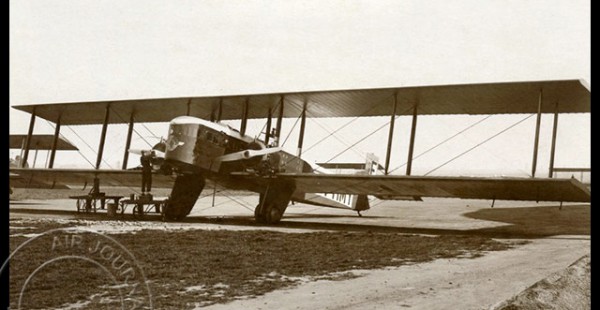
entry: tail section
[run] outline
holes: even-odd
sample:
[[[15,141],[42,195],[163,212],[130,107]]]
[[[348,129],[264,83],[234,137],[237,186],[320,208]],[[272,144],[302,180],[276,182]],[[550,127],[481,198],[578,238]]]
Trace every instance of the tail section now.
[[[306,194],[304,199],[295,199],[298,201],[323,206],[337,208],[348,209],[361,212],[370,208],[368,196],[366,195],[356,195],[332,193],[319,193],[315,194]],[[332,163],[316,164],[321,168],[326,168],[317,170],[318,173],[334,174],[353,174],[351,173],[372,175],[379,174],[382,168],[379,164],[379,160],[373,153],[368,153],[364,163]]]
[[[378,157],[371,153],[367,153],[366,158],[363,174],[372,175],[378,174],[381,169]],[[356,211],[361,211],[370,209],[369,199],[367,195],[353,195],[352,202],[352,209]]]

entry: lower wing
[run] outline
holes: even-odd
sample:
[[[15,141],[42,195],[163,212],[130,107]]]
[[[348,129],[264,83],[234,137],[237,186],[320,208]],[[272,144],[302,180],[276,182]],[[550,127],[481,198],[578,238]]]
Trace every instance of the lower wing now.
[[[284,174],[277,174],[277,178],[294,182],[296,186],[296,191],[302,193],[330,193],[384,196],[419,197],[450,197],[455,198],[541,201],[591,202],[591,192],[582,183],[575,179],[547,179],[525,178],[495,178],[473,177],[438,177],[404,176],[338,175],[300,174]]]
[[[92,186],[95,178],[99,178],[101,186],[118,187],[137,187],[141,185],[141,170],[105,170],[83,169],[41,169],[11,168],[9,176],[10,178],[10,186],[16,188],[49,188],[47,189],[70,188]],[[154,173],[152,179],[154,188],[172,188],[175,178],[158,173]]]

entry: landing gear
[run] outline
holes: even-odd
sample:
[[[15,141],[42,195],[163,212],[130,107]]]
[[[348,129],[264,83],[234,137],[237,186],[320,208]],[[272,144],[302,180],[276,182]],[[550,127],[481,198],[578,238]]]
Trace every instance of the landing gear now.
[[[264,193],[260,195],[259,202],[255,210],[255,221],[262,224],[277,224],[281,219],[291,199],[291,197],[295,189],[295,185],[290,182],[281,182],[277,180],[278,183],[272,183],[268,185]]]
[[[205,185],[205,178],[200,174],[185,174],[177,177],[168,202],[164,208],[163,206],[164,219],[169,220],[181,220],[190,213],[200,194]]]

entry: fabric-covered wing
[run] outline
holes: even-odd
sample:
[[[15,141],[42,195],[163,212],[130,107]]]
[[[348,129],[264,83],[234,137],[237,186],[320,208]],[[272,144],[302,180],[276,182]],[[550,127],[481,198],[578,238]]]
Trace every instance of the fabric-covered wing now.
[[[134,187],[137,189],[141,184],[141,170],[104,170],[82,169],[37,169],[15,168],[10,170],[10,186],[17,188],[82,188],[86,186],[91,188],[95,177],[99,178],[101,187],[107,186],[112,187]],[[174,182],[174,178],[160,174],[154,173],[152,182],[154,188],[172,188]]]
[[[451,85],[320,91],[283,93],[150,99],[42,104],[13,106],[19,110],[27,112],[55,123],[60,118],[62,125],[103,124],[107,107],[109,107],[108,123],[128,123],[132,114],[136,122],[167,122],[176,117],[186,115],[207,119],[218,119],[222,120],[241,119],[247,102],[247,116],[251,119],[268,117],[269,109],[276,109],[283,98],[284,104],[283,117],[294,118],[301,115],[303,104],[307,104],[307,117],[330,117],[387,116],[391,114],[395,95],[398,101],[397,115],[412,115],[414,105],[418,104],[417,113],[423,115],[537,113],[540,91],[543,93],[542,113],[554,113],[557,102],[559,113],[583,113],[590,112],[590,90],[578,80],[561,80],[559,81],[544,81]]]
[[[429,177],[405,176],[336,175],[297,174],[280,174],[279,178],[293,180],[296,185],[296,191],[304,193],[331,193],[426,197],[446,197],[476,199],[547,201],[591,202],[591,193],[583,184],[574,179],[545,179],[523,178],[492,178],[470,177]]]

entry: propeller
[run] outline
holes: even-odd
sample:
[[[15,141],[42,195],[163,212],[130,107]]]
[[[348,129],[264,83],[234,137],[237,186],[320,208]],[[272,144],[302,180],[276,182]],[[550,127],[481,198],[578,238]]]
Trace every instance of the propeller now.
[[[262,156],[278,152],[282,150],[279,146],[274,148],[267,148],[259,150],[255,150],[249,149],[237,152],[227,154],[216,158],[215,161],[225,162],[243,160],[250,159],[255,157]]]
[[[149,152],[154,151],[157,158],[165,158],[166,145],[164,141],[161,137],[161,141],[152,147],[152,149],[128,149],[128,152],[133,154],[142,155],[143,152]]]
[[[141,149],[129,149],[128,152],[134,154],[138,155],[142,155],[143,152],[149,152],[154,151],[157,158],[163,158],[165,157],[165,153],[157,150]]]

